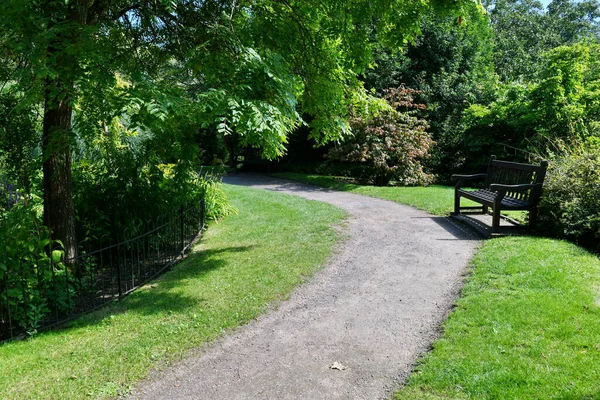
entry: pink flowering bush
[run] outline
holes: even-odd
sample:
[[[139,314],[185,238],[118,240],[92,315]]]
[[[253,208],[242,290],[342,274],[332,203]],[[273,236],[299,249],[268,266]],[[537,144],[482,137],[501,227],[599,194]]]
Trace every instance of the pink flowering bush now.
[[[421,161],[428,156],[428,151],[434,142],[427,131],[428,127],[428,122],[417,115],[419,111],[426,107],[422,104],[416,104],[413,100],[414,90],[401,87],[394,89],[388,89],[384,97],[390,106],[377,114],[368,118],[360,117],[353,117],[350,122],[353,135],[339,145],[331,149],[327,156],[329,163],[346,165],[354,177],[368,180],[378,186],[387,186],[392,179],[403,185],[425,185],[433,181],[433,176],[424,172]]]

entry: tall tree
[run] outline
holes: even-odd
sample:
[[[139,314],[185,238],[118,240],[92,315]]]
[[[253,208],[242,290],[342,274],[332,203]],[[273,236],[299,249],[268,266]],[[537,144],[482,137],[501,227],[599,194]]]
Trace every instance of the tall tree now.
[[[552,0],[546,9],[539,0],[494,0],[486,2],[494,32],[494,55],[496,70],[502,80],[507,81],[519,80],[528,81],[535,79],[539,72],[542,59],[544,53],[558,46],[574,44],[582,40],[590,40],[597,41],[600,37],[600,26],[597,19],[600,14],[600,4],[595,0],[578,1],[572,0]]]
[[[135,3],[119,0],[94,1],[90,0],[65,1],[47,0],[32,2],[9,0],[0,3],[0,27],[5,35],[5,56],[18,66],[10,76],[13,89],[21,95],[24,103],[43,107],[42,132],[44,207],[44,223],[50,228],[53,237],[63,243],[67,258],[74,257],[77,253],[74,220],[71,167],[71,155],[73,139],[73,108],[82,92],[114,84],[115,73],[129,66],[129,73],[133,67],[130,56],[150,58],[140,51],[142,44],[150,39],[157,45],[160,34],[170,26],[170,22],[160,18],[169,15],[168,3],[160,1],[146,1]]]
[[[35,1],[5,0],[0,3],[0,32],[5,57],[20,67],[9,78],[25,104],[43,106],[44,219],[54,238],[63,241],[68,258],[77,254],[72,197],[71,152],[75,135],[86,131],[101,134],[107,120],[127,113],[131,125],[160,130],[160,122],[181,101],[194,103],[189,109],[203,126],[215,124],[224,135],[234,132],[245,142],[263,148],[266,156],[282,155],[287,135],[294,126],[302,122],[299,111],[312,115],[313,134],[321,142],[338,138],[348,130],[348,107],[362,97],[363,89],[357,77],[368,68],[372,59],[371,29],[377,29],[377,39],[393,47],[401,47],[417,33],[420,16],[432,7],[444,11],[459,11],[473,0],[454,1],[362,0],[343,2],[336,0],[139,0],[41,0]],[[128,82],[118,99],[107,106],[103,93],[115,87],[118,77]],[[94,107],[74,110],[82,97],[93,98]]]

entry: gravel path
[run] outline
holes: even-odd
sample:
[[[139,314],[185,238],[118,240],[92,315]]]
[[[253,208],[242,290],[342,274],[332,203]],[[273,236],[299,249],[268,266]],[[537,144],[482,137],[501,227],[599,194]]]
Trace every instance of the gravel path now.
[[[478,243],[478,238],[446,218],[432,216],[416,209],[391,202],[348,193],[332,191],[262,176],[245,174],[227,177],[225,182],[281,192],[330,203],[342,208],[350,214],[347,230],[348,238],[338,250],[330,264],[277,308],[167,370],[155,373],[147,381],[140,384],[131,397],[135,399],[372,399],[389,398],[393,392],[408,376],[417,358],[427,350],[439,333],[439,326],[451,308],[460,288],[467,265]]]

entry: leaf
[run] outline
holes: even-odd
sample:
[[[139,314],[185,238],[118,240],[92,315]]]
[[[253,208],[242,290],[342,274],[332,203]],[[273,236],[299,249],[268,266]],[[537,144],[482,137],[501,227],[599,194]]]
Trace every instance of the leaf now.
[[[64,256],[64,251],[60,250],[53,250],[52,253],[52,262],[57,263],[61,261]]]
[[[345,370],[348,368],[344,365],[336,361],[330,367],[330,369],[341,370],[339,371]]]

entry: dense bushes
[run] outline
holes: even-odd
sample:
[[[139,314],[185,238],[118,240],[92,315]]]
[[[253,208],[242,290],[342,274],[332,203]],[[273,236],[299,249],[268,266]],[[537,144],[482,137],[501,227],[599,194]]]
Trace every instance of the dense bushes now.
[[[330,163],[352,163],[346,170],[350,176],[368,180],[379,186],[387,185],[391,180],[395,180],[402,184],[409,185],[416,185],[429,183],[433,177],[424,172],[421,162],[428,154],[428,150],[432,143],[430,136],[427,132],[428,123],[417,115],[418,109],[423,109],[424,105],[414,103],[413,99],[414,91],[406,88],[389,89],[384,96],[389,106],[370,117],[353,117],[350,122],[353,135],[347,138],[342,144],[331,149],[327,156]]]
[[[0,281],[0,323],[0,327],[6,327],[5,320],[10,319],[20,327],[31,333],[37,329],[45,316],[52,310],[58,312],[65,312],[72,306],[69,294],[73,289],[73,283],[68,278],[66,267],[61,261],[62,250],[55,250],[48,254],[48,249],[51,245],[48,229],[41,224],[40,216],[41,205],[30,199],[30,202],[20,201],[9,210],[0,211]],[[6,332],[0,331],[0,337],[6,337]]]
[[[18,97],[5,93],[0,93],[0,170],[9,180],[26,193],[31,193],[34,179],[41,166],[41,150],[36,144],[39,140],[39,122],[35,116],[34,110],[25,108],[19,103]]]
[[[523,159],[530,153],[544,154],[550,146],[560,143],[572,146],[588,137],[595,135],[600,125],[600,112],[598,100],[600,87],[600,46],[593,44],[578,44],[574,45],[558,47],[544,54],[538,81],[525,84],[514,82],[503,85],[500,89],[496,100],[486,105],[473,104],[465,112],[462,122],[464,126],[462,140],[465,144],[465,158],[480,162],[491,154],[495,154],[502,158],[509,157],[513,149],[517,154],[512,158]]]
[[[551,160],[544,187],[544,194],[541,201],[539,218],[545,234],[561,237],[565,237],[595,250],[600,250],[600,146],[588,144],[579,150],[575,150]]]

